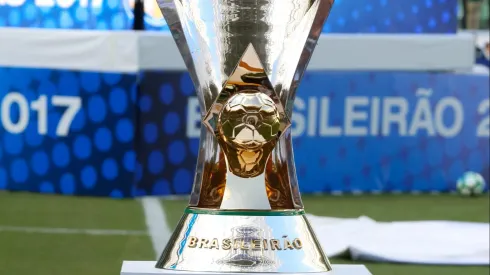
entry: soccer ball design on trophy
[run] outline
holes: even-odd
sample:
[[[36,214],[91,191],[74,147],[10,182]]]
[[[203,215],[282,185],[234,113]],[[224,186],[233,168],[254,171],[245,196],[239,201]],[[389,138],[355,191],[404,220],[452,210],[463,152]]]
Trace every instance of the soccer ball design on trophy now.
[[[235,166],[230,167],[235,174],[247,177],[253,177],[258,175],[263,172],[262,168],[268,154],[262,148],[268,143],[274,142],[277,138],[280,132],[280,124],[278,111],[272,99],[266,95],[257,91],[251,90],[234,95],[226,104],[223,110],[220,114],[218,127],[219,131],[219,138],[224,148],[232,147],[237,149],[237,153],[232,157],[237,157],[230,163],[239,164]]]
[[[246,92],[233,96],[227,103],[220,117],[221,133],[226,141],[239,148],[253,150],[261,147],[267,143],[275,139],[278,135],[280,125],[278,112],[273,101],[266,95],[252,90],[251,92]]]
[[[189,205],[155,267],[164,269],[201,272],[288,273],[323,272],[331,270],[330,264],[306,218],[296,176],[292,147],[291,124],[292,108],[298,86],[334,0],[157,0],[160,8],[185,62],[195,86],[202,113],[201,148],[198,158],[195,179]]]

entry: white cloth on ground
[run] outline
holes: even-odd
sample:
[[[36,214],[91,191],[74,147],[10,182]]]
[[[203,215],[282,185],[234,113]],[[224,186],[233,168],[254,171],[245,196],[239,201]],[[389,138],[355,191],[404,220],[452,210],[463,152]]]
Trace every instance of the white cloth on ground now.
[[[355,219],[343,219],[308,215],[309,220],[326,254],[330,257],[348,253],[355,259],[388,262],[447,265],[490,265],[490,224],[484,223],[441,221],[386,222],[378,222],[367,217],[362,217]]]

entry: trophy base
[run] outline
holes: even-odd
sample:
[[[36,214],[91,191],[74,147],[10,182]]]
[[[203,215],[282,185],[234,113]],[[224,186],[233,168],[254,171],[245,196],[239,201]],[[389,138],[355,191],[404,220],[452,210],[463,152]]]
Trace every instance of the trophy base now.
[[[219,273],[199,272],[194,272],[180,271],[160,269],[155,268],[155,261],[124,261],[123,264],[120,275],[163,275],[161,274],[170,275],[214,275]],[[372,275],[366,267],[362,265],[333,265],[332,271],[324,273],[317,273],[315,274],[322,275]],[[226,275],[243,275],[243,273],[230,273]],[[250,275],[258,275],[264,273],[247,273]],[[296,275],[305,275],[305,273],[296,273]]]
[[[246,211],[224,210],[208,210],[192,208],[187,208],[157,264],[155,268],[179,271],[187,271],[225,273],[297,273],[326,272],[331,270],[331,266],[327,258],[324,254],[303,210],[283,211]]]

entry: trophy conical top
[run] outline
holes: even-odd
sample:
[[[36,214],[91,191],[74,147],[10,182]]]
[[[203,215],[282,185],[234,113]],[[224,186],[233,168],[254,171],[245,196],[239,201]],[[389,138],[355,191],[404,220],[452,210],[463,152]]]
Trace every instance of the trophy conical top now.
[[[308,63],[327,17],[333,4],[333,0],[157,0],[165,19],[182,55],[196,87],[201,104],[203,114],[209,110],[229,77],[234,70],[249,44],[253,45],[273,85],[283,101],[294,99],[294,93],[297,85]]]

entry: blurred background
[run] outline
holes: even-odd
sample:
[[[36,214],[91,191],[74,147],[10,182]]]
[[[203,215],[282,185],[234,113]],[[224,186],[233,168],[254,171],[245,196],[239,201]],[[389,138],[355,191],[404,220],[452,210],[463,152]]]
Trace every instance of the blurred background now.
[[[0,0],[0,274],[28,275],[87,274],[119,274],[123,260],[154,260],[161,252],[187,204],[187,197],[191,190],[199,147],[200,115],[192,83],[155,0]],[[488,186],[490,169],[489,32],[489,0],[361,0],[355,1],[337,0],[298,92],[292,126],[297,174],[305,205],[316,233],[334,264],[366,264],[374,275],[443,274],[485,275],[489,273],[489,208]]]

